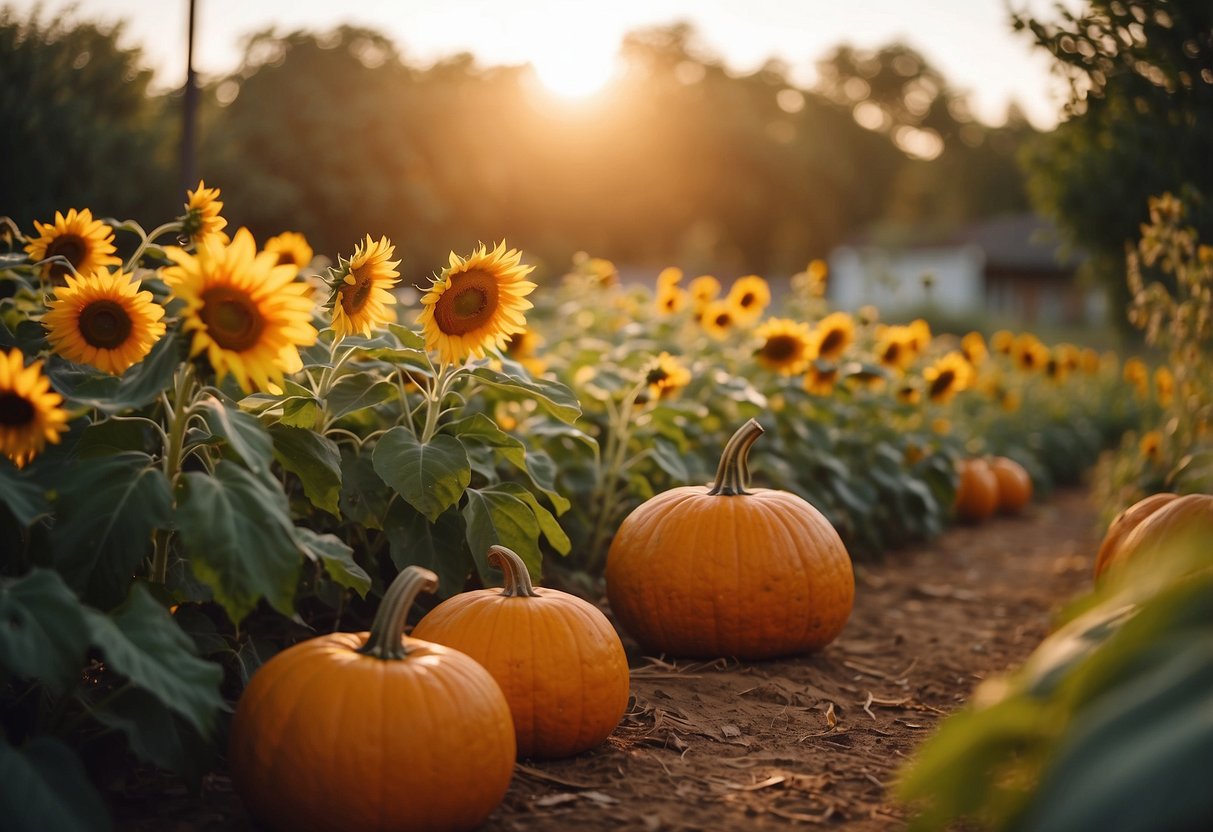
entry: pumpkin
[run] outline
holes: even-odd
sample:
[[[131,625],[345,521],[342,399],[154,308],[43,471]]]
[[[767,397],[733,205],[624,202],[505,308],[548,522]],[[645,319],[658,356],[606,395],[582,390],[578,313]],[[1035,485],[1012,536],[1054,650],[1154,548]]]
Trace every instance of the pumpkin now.
[[[1004,513],[1014,513],[1019,511],[1031,501],[1033,493],[1033,486],[1031,478],[1026,469],[1019,462],[1004,456],[993,456],[988,463],[996,478],[998,495],[997,510]]]
[[[450,648],[402,636],[407,613],[419,589],[434,590],[438,578],[428,570],[408,566],[387,590],[369,633],[338,632],[303,641],[275,655],[256,672],[238,702],[231,727],[229,757],[232,780],[253,817],[274,830],[466,830],[478,826],[502,800],[510,782],[515,760],[515,739],[508,704],[493,677],[474,660]]]
[[[999,494],[997,477],[987,462],[980,458],[968,458],[959,463],[959,479],[954,504],[955,513],[963,521],[976,522],[987,519],[994,514],[998,506]]]
[[[480,662],[500,684],[512,713],[519,757],[554,758],[572,756],[600,744],[615,728],[627,707],[630,685],[629,670],[623,644],[611,623],[599,609],[577,596],[554,589],[533,586],[525,565],[514,551],[496,544],[488,549],[488,562],[504,571],[504,587],[463,592],[448,599],[426,614],[414,629],[413,636],[457,649]]]
[[[838,636],[850,615],[855,595],[851,560],[837,532],[818,510],[794,493],[764,488],[748,489],[748,451],[764,429],[752,418],[733,435],[723,452],[714,483],[710,486],[680,486],[656,495],[635,508],[622,522],[609,548],[605,573],[610,606],[622,627],[649,651],[684,657],[732,656],[749,661],[820,650]]]
[[[1141,552],[1152,547],[1167,545],[1170,540],[1189,535],[1199,536],[1203,542],[1213,541],[1213,495],[1189,494],[1159,501],[1152,511],[1143,510],[1145,515],[1123,538],[1105,559],[1100,573],[1105,573],[1113,567],[1138,557]]]
[[[1176,499],[1179,495],[1169,492],[1163,492],[1148,496],[1123,510],[1114,518],[1105,534],[1097,554],[1094,567],[1094,577],[1098,579],[1115,557],[1116,553],[1124,539],[1143,521],[1161,507]]]

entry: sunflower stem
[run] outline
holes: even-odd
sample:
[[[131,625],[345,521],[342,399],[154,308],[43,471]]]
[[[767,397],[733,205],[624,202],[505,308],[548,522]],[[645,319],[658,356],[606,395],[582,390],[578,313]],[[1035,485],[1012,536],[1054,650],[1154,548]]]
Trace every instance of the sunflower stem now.
[[[368,640],[357,652],[366,655],[385,660],[402,659],[408,654],[403,642],[404,629],[410,607],[420,591],[434,592],[438,585],[438,577],[434,572],[417,566],[409,566],[402,570],[386,591],[374,618]]]
[[[194,371],[192,363],[186,361],[177,371],[171,407],[166,401],[165,410],[169,425],[164,453],[164,473],[172,489],[179,473],[184,454],[185,434],[191,413],[189,403],[194,388]],[[158,529],[155,536],[155,545],[150,577],[152,582],[162,584],[166,582],[171,531],[166,529]]]
[[[457,367],[444,362],[440,368],[429,395],[426,400],[426,419],[420,439],[422,444],[428,443],[437,431],[442,411],[442,403],[445,399],[450,389],[452,381],[462,372],[463,367]]]
[[[632,434],[632,416],[637,399],[647,387],[647,382],[643,380],[624,397],[618,410],[611,409],[606,445],[600,460],[599,473],[589,504],[599,506],[589,541],[588,552],[591,559],[590,574],[596,573],[605,557],[606,540],[617,506],[620,478],[627,468],[629,447]]]
[[[175,220],[164,224],[141,236],[141,240],[134,252],[123,267],[125,271],[129,272],[134,269],[150,244],[159,236],[172,230],[181,231],[183,226],[180,221]]]

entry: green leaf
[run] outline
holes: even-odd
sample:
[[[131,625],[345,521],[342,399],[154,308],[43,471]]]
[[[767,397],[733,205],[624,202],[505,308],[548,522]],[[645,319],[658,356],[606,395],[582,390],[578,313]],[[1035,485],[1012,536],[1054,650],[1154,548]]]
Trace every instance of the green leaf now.
[[[22,527],[28,527],[40,516],[49,511],[49,505],[40,487],[22,477],[20,472],[10,466],[2,466],[0,470],[0,504],[5,507]]]
[[[686,483],[689,478],[689,473],[682,455],[672,443],[660,437],[654,437],[650,448],[654,462],[677,483]]]
[[[459,440],[448,435],[439,434],[423,445],[407,428],[397,426],[378,439],[373,455],[374,468],[381,478],[411,505],[433,522],[447,509],[457,504],[470,482],[471,471],[466,452]]]
[[[526,396],[533,399],[546,411],[561,421],[571,425],[582,413],[580,404],[573,392],[563,384],[546,379],[531,379],[499,372],[486,367],[475,367],[469,373],[483,384],[510,393]]]
[[[0,667],[21,679],[37,679],[57,688],[65,686],[79,675],[88,645],[88,629],[82,608],[77,599],[56,572],[35,568],[19,579],[0,579]]]
[[[283,468],[299,477],[309,501],[315,506],[335,516],[340,517],[339,499],[341,488],[341,460],[339,448],[335,442],[312,431],[278,424],[270,427],[269,432],[272,439],[274,457]]]
[[[0,806],[4,806],[4,828],[9,832],[106,832],[113,828],[105,802],[91,782],[83,765],[73,750],[57,739],[41,736],[28,741],[19,751],[0,738]]]
[[[452,509],[442,513],[432,525],[423,515],[402,501],[394,501],[387,515],[384,530],[389,539],[391,560],[397,569],[401,570],[410,565],[418,565],[433,570],[439,577],[438,596],[444,598],[452,596],[463,590],[474,563],[465,538],[465,523],[459,511]]]
[[[81,433],[72,453],[76,459],[89,459],[109,456],[128,451],[144,451],[147,446],[149,425],[132,420],[106,419],[88,426]]]
[[[118,413],[140,408],[154,401],[160,393],[171,387],[174,374],[181,361],[178,350],[179,341],[175,334],[168,333],[158,341],[144,360],[134,365],[119,377],[98,373],[80,365],[71,365],[56,368],[53,374],[57,389],[66,390],[65,395],[71,402],[107,413]]]
[[[340,510],[348,520],[371,529],[382,529],[385,515],[392,497],[392,492],[376,472],[370,455],[347,447],[342,447]]]
[[[228,460],[220,460],[213,476],[200,472],[188,472],[179,480],[176,518],[179,535],[194,574],[214,591],[215,599],[224,607],[234,622],[240,623],[262,596],[283,615],[293,615],[292,602],[300,566],[300,552],[294,537],[294,528],[285,496],[239,465]]]
[[[388,329],[398,340],[403,347],[424,352],[426,350],[424,338],[421,334],[399,324],[388,324]]]
[[[563,515],[572,505],[568,499],[555,490],[555,481],[557,473],[557,466],[549,454],[541,450],[530,450],[527,455],[528,462],[525,472],[531,481],[551,502],[558,515]]]
[[[254,474],[263,475],[267,472],[273,451],[273,444],[265,428],[256,417],[229,406],[216,398],[210,396],[197,404],[205,422],[213,435],[226,440],[229,448]]]
[[[443,430],[457,437],[463,442],[477,442],[498,451],[508,461],[521,470],[526,470],[526,448],[522,441],[502,430],[490,417],[483,413],[475,413],[470,416],[451,422],[444,426]]]
[[[168,611],[151,594],[144,584],[135,584],[125,603],[108,615],[86,608],[85,613],[93,644],[100,649],[108,665],[186,719],[204,736],[212,735],[218,712],[224,708],[224,701],[218,689],[224,673],[218,665],[198,657],[192,640],[176,625]]]
[[[152,551],[152,530],[171,526],[172,503],[169,481],[146,453],[127,451],[116,455],[91,459],[87,463],[68,467],[56,504],[58,512],[50,537],[55,565],[67,581],[91,603],[108,608],[126,597],[135,569]]]
[[[528,505],[512,494],[492,489],[468,489],[468,502],[462,511],[466,524],[466,539],[481,576],[488,585],[500,584],[501,574],[487,563],[487,553],[490,546],[496,544],[504,545],[516,552],[526,565],[533,578],[538,579],[542,557],[538,547],[539,525],[534,513]]]
[[[493,490],[504,492],[516,497],[528,505],[534,513],[540,529],[543,535],[557,552],[562,555],[568,555],[571,550],[572,544],[570,539],[553,514],[545,507],[541,505],[535,495],[520,484],[511,482],[503,482],[493,486]]]
[[[365,597],[371,586],[372,581],[368,573],[354,561],[352,548],[332,534],[319,534],[305,527],[295,526],[296,540],[307,555],[324,566],[326,572],[332,580],[343,587],[355,590],[360,596]]]
[[[138,688],[125,688],[114,697],[90,706],[91,714],[103,725],[121,731],[126,735],[132,750],[140,759],[181,776],[191,788],[197,789],[202,779],[214,766],[216,755],[214,744],[209,742],[186,720],[180,717],[149,692]]]
[[[375,379],[366,373],[351,373],[340,378],[330,391],[326,403],[330,417],[334,420],[340,419],[365,409],[398,399],[398,388],[390,382]]]

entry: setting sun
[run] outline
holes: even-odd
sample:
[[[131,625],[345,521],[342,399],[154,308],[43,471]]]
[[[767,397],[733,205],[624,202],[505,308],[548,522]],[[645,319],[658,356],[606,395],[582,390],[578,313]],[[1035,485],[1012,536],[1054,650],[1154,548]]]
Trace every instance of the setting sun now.
[[[596,50],[586,49],[584,44],[578,44],[576,49],[563,45],[554,45],[550,52],[534,56],[530,62],[538,81],[550,92],[564,98],[583,98],[591,96],[603,89],[617,72],[618,58],[613,48]]]

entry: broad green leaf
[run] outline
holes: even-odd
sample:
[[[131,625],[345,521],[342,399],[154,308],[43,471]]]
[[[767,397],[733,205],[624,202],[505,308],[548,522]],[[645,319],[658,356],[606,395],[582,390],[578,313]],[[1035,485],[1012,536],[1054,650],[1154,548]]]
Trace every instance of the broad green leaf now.
[[[433,522],[442,512],[458,503],[470,482],[471,471],[466,452],[457,438],[443,434],[436,435],[427,443],[423,444],[406,428],[397,426],[379,438],[373,453],[374,468],[381,478],[411,505]]]
[[[41,488],[34,483],[24,479],[19,472],[11,466],[0,466],[0,505],[4,506],[22,527],[29,527],[38,517],[49,511],[49,505]]]
[[[530,450],[527,454],[527,465],[525,472],[531,481],[551,502],[558,516],[564,514],[571,506],[570,501],[555,489],[555,481],[557,473],[557,467],[549,454],[541,450]]]
[[[397,399],[399,395],[397,387],[388,381],[377,380],[365,373],[349,373],[338,380],[329,393],[325,404],[331,418],[337,420],[363,410]]]
[[[180,539],[194,574],[214,592],[216,601],[223,605],[234,622],[239,623],[263,596],[278,611],[288,616],[293,614],[292,602],[300,566],[300,555],[285,495],[241,466],[228,460],[220,460],[213,476],[200,472],[186,472],[179,482],[176,521]]]
[[[313,429],[317,426],[321,403],[314,397],[311,390],[288,379],[284,382],[284,392],[281,396],[269,393],[252,393],[239,400],[238,405],[242,411],[257,415],[276,410],[280,411],[278,422],[289,426],[307,429]]]
[[[498,452],[508,461],[520,470],[526,470],[526,448],[522,441],[502,430],[490,417],[483,413],[475,413],[470,416],[450,422],[442,429],[462,440],[480,443],[492,448]]]
[[[310,397],[291,397],[282,401],[282,413],[279,419],[279,423],[289,426],[309,430],[315,429],[320,423],[320,417],[322,410],[320,400]]]
[[[688,481],[689,475],[683,457],[673,444],[660,437],[655,437],[650,445],[653,461],[677,483],[684,483]]]
[[[109,456],[128,451],[144,451],[148,444],[149,426],[145,423],[124,419],[107,419],[91,424],[81,431],[79,439],[73,451],[76,459],[87,459]]]
[[[249,470],[258,475],[263,475],[267,472],[273,451],[273,444],[265,428],[257,418],[234,407],[229,407],[217,398],[209,397],[196,404],[212,434],[225,440],[232,453],[242,461]]]
[[[116,695],[90,707],[91,714],[103,725],[121,731],[126,735],[132,750],[140,759],[181,776],[191,788],[197,788],[203,777],[215,766],[215,745],[208,741],[186,720],[175,713],[149,692],[128,686]]]
[[[54,562],[67,581],[91,603],[106,608],[121,602],[126,595],[136,568],[152,551],[152,530],[170,527],[172,515],[171,494],[167,478],[144,452],[128,451],[116,455],[91,459],[70,469],[70,476],[60,483],[56,522],[50,533]]]
[[[398,571],[412,564],[433,570],[439,577],[438,595],[444,599],[463,591],[467,577],[475,566],[465,538],[465,524],[462,516],[455,508],[444,512],[432,524],[421,514],[403,501],[395,501],[388,512],[384,528],[389,540],[391,558]]]
[[[539,577],[542,557],[538,547],[539,525],[534,513],[526,503],[511,494],[490,489],[468,489],[468,504],[461,510],[466,523],[466,539],[481,576],[488,585],[495,585],[501,582],[501,574],[487,563],[487,553],[490,545],[499,544],[512,549],[523,560],[534,579]]]
[[[487,367],[477,367],[470,370],[471,375],[485,385],[510,393],[534,399],[543,409],[563,422],[571,425],[581,414],[581,406],[573,392],[563,384],[546,379],[534,379],[498,372]]]
[[[426,348],[424,337],[419,333],[399,324],[388,324],[388,329],[398,340],[403,347],[424,352]]]
[[[0,579],[0,620],[5,624],[0,629],[0,665],[9,673],[21,679],[37,679],[57,688],[68,684],[79,675],[88,645],[88,629],[82,607],[75,596],[56,572],[35,568],[19,579]]]
[[[518,483],[508,482],[502,482],[493,486],[493,490],[509,494],[518,498],[528,505],[534,513],[540,529],[543,535],[557,552],[562,555],[568,555],[572,546],[570,539],[553,514],[545,507],[541,505],[535,495]]]
[[[341,461],[339,448],[335,442],[312,431],[278,424],[270,427],[269,432],[272,439],[274,457],[283,468],[299,477],[309,501],[315,506],[335,516],[340,516],[339,500],[341,488]]]
[[[64,394],[71,402],[107,413],[118,413],[140,408],[154,401],[159,394],[172,386],[174,374],[181,362],[178,337],[170,332],[160,339],[144,359],[130,368],[121,376],[116,377],[76,365],[56,371],[56,388],[68,391]],[[61,388],[59,382],[66,382]]]
[[[0,806],[4,807],[4,829],[9,832],[107,832],[113,828],[106,804],[92,783],[82,763],[73,750],[57,739],[39,735],[18,749],[0,738]]]
[[[372,529],[382,529],[385,516],[393,493],[376,472],[370,453],[365,453],[343,446],[341,450],[341,488],[339,504],[343,516],[353,522]]]
[[[414,374],[428,376],[432,373],[432,366],[428,357],[424,350],[411,348],[378,348],[365,351],[366,356],[373,359],[391,364],[410,368]]]
[[[92,643],[100,649],[108,665],[186,719],[204,736],[211,736],[218,712],[226,706],[218,689],[224,673],[218,664],[198,658],[192,640],[176,625],[167,609],[154,599],[144,584],[135,584],[126,602],[109,615],[87,608],[85,612]]]
[[[319,534],[305,527],[295,526],[296,540],[307,555],[322,564],[330,578],[341,586],[354,590],[364,598],[372,583],[370,576],[353,558],[353,550],[333,534]]]

